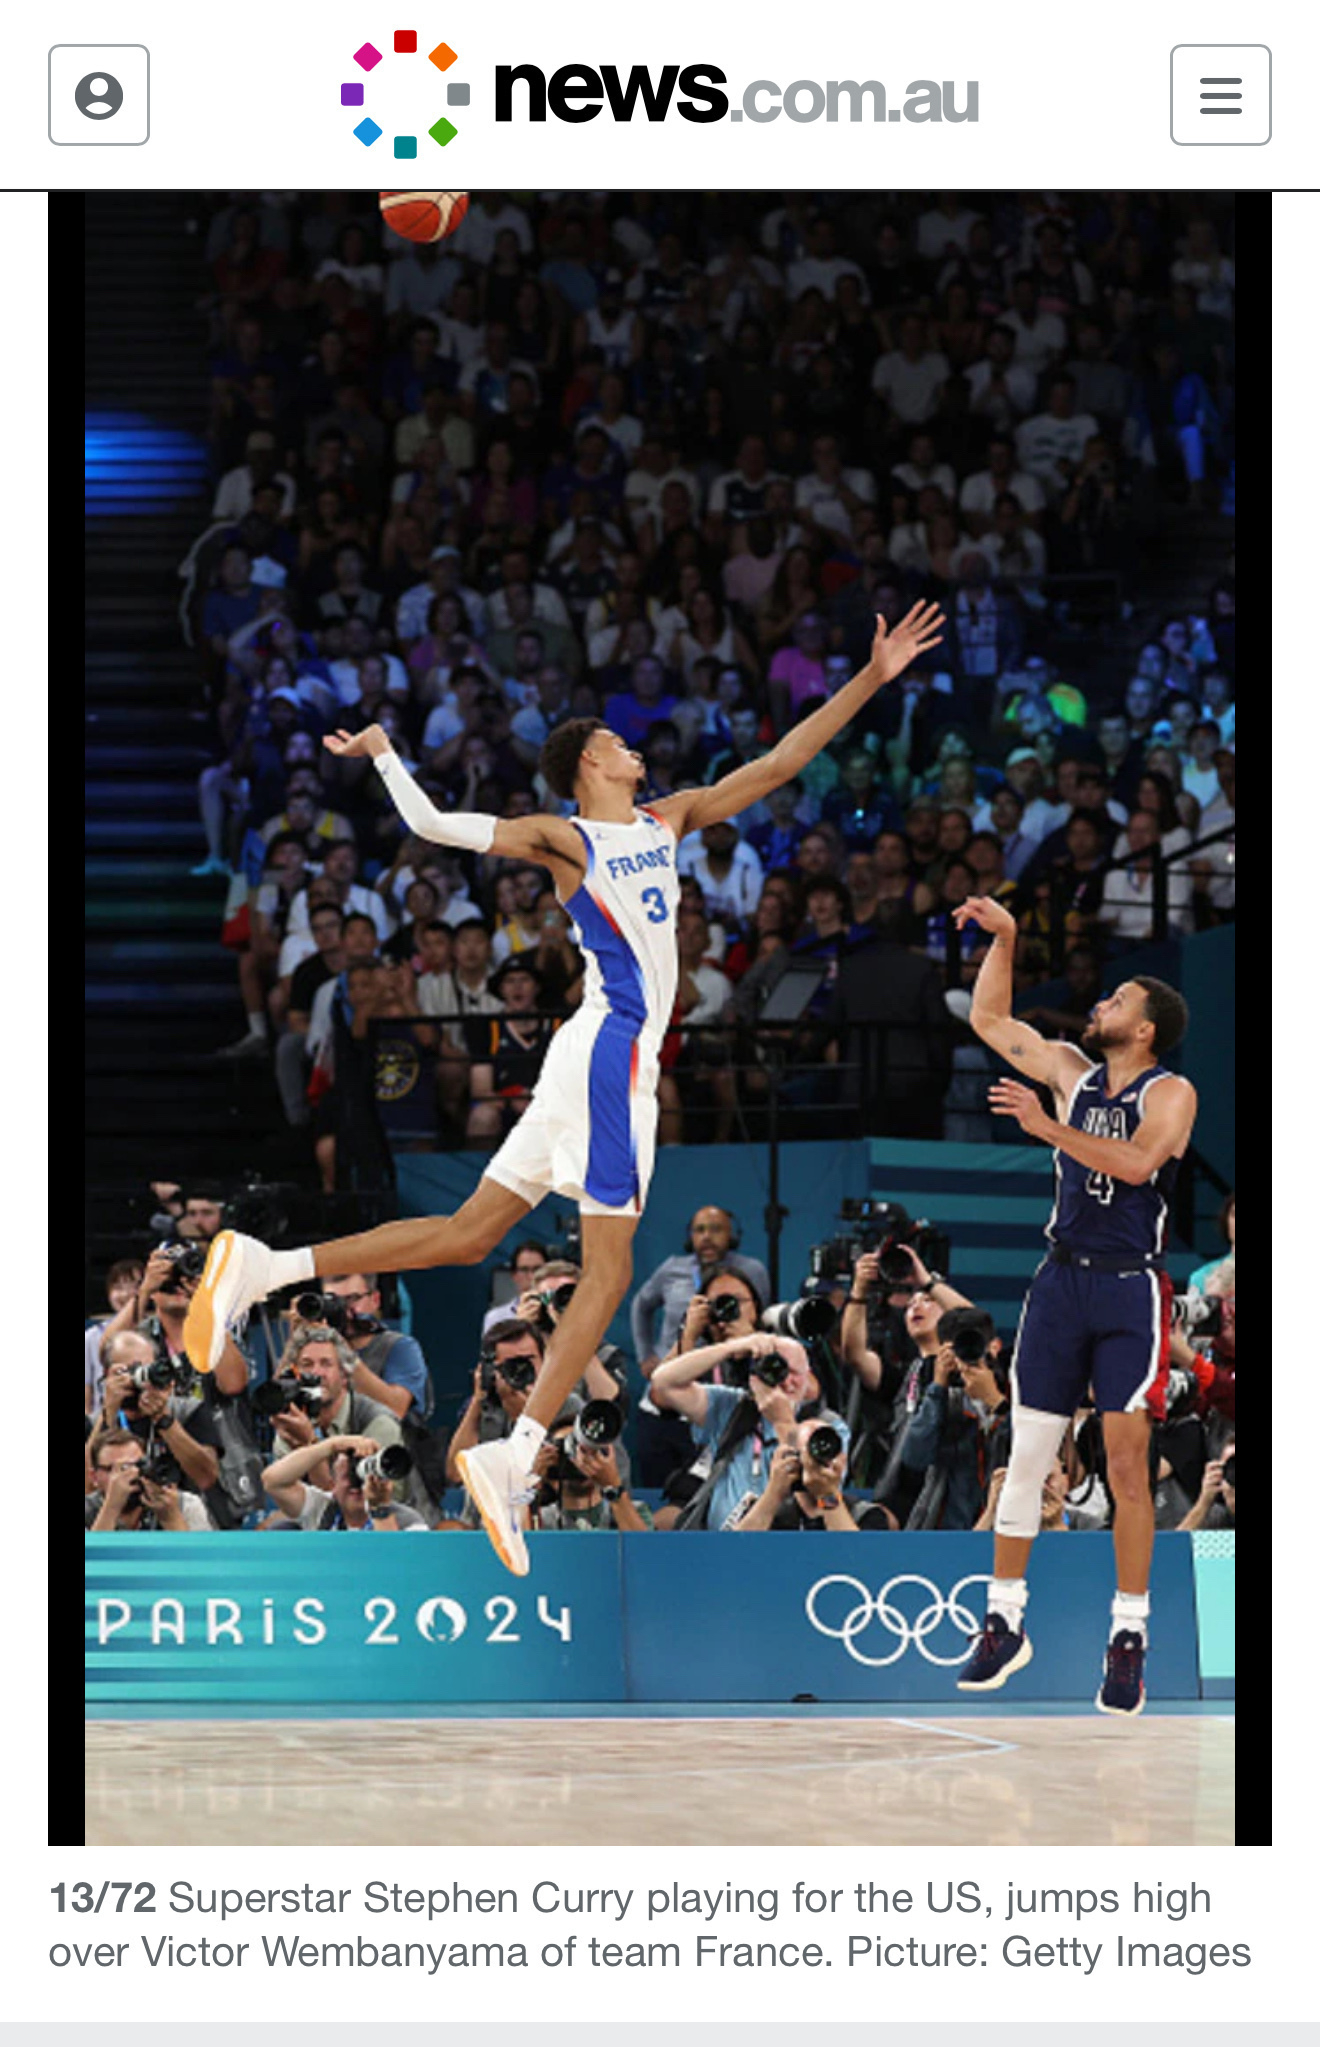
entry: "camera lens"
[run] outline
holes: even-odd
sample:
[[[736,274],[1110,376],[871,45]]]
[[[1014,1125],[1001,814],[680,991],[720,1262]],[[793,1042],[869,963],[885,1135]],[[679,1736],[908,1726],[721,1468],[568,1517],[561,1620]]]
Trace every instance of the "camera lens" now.
[[[309,1322],[318,1322],[324,1320],[325,1297],[315,1292],[308,1292],[298,1295],[293,1302],[293,1309],[300,1319]]]
[[[881,1247],[878,1257],[878,1273],[882,1282],[892,1288],[910,1287],[915,1283],[911,1260],[907,1250],[894,1239],[890,1239]]]
[[[776,1352],[767,1355],[756,1357],[750,1366],[750,1372],[768,1386],[773,1388],[784,1385],[789,1373],[788,1361]]]
[[[838,1431],[828,1424],[822,1424],[813,1430],[807,1441],[807,1454],[813,1462],[822,1465],[829,1465],[837,1459],[844,1449],[843,1439]]]
[[[523,1392],[529,1390],[535,1381],[536,1369],[533,1361],[525,1357],[519,1356],[502,1361],[497,1367],[499,1374],[511,1390]]]
[[[1229,1486],[1235,1488],[1235,1451],[1225,1459],[1223,1465],[1223,1481]]]
[[[617,1401],[597,1399],[587,1402],[576,1418],[569,1442],[570,1452],[585,1448],[604,1449],[619,1438],[622,1430],[622,1416]]]
[[[709,1321],[717,1327],[727,1326],[740,1318],[742,1307],[740,1299],[732,1293],[715,1295],[709,1301]]]
[[[982,1331],[974,1328],[964,1328],[956,1331],[951,1340],[951,1347],[957,1360],[964,1365],[973,1365],[982,1362],[987,1354],[987,1340]]]
[[[550,1293],[550,1303],[557,1315],[563,1315],[573,1298],[576,1290],[576,1282],[566,1281]]]

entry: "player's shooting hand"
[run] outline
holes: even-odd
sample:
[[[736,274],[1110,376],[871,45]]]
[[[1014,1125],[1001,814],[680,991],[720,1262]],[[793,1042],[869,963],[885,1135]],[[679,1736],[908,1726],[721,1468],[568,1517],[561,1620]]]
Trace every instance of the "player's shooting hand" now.
[[[974,922],[983,930],[993,935],[1016,936],[1016,923],[1011,912],[1004,904],[988,897],[972,896],[954,908],[953,917],[956,928],[961,932],[969,922]]]
[[[1040,1138],[1046,1137],[1051,1127],[1051,1119],[1034,1090],[1018,1082],[1002,1080],[993,1084],[988,1091],[988,1100],[992,1113],[1014,1117],[1024,1132]]]
[[[393,751],[388,736],[378,724],[373,724],[360,733],[353,735],[342,729],[324,736],[324,746],[338,758],[376,757]]]
[[[904,671],[917,658],[941,642],[944,615],[936,603],[917,603],[890,633],[883,615],[878,616],[869,665],[882,687]]]

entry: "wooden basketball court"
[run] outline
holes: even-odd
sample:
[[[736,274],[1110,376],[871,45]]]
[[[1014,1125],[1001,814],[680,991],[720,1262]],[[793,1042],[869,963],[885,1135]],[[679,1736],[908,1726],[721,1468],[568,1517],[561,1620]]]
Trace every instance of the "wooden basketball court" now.
[[[672,1717],[99,1721],[86,1727],[86,1839],[88,1846],[291,1844],[396,1845],[783,1845],[801,1842],[808,1825],[816,1845],[1223,1845],[1233,1843],[1234,1721],[1224,1714],[1168,1712],[1121,1722],[1095,1714],[902,1717]]]

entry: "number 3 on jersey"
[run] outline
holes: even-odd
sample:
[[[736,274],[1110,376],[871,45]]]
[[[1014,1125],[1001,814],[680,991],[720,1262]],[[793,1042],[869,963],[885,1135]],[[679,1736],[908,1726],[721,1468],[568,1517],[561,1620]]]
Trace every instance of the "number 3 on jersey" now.
[[[652,886],[641,891],[641,900],[646,907],[647,919],[653,923],[663,923],[668,915],[668,907],[662,891],[659,887]]]

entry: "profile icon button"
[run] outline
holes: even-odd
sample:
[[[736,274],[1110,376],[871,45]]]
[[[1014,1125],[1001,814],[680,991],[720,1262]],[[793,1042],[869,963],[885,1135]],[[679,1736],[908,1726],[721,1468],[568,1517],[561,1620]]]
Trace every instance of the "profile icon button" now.
[[[89,73],[78,81],[74,95],[75,104],[82,115],[92,120],[107,120],[118,112],[123,102],[123,89],[119,81],[106,71]]]

